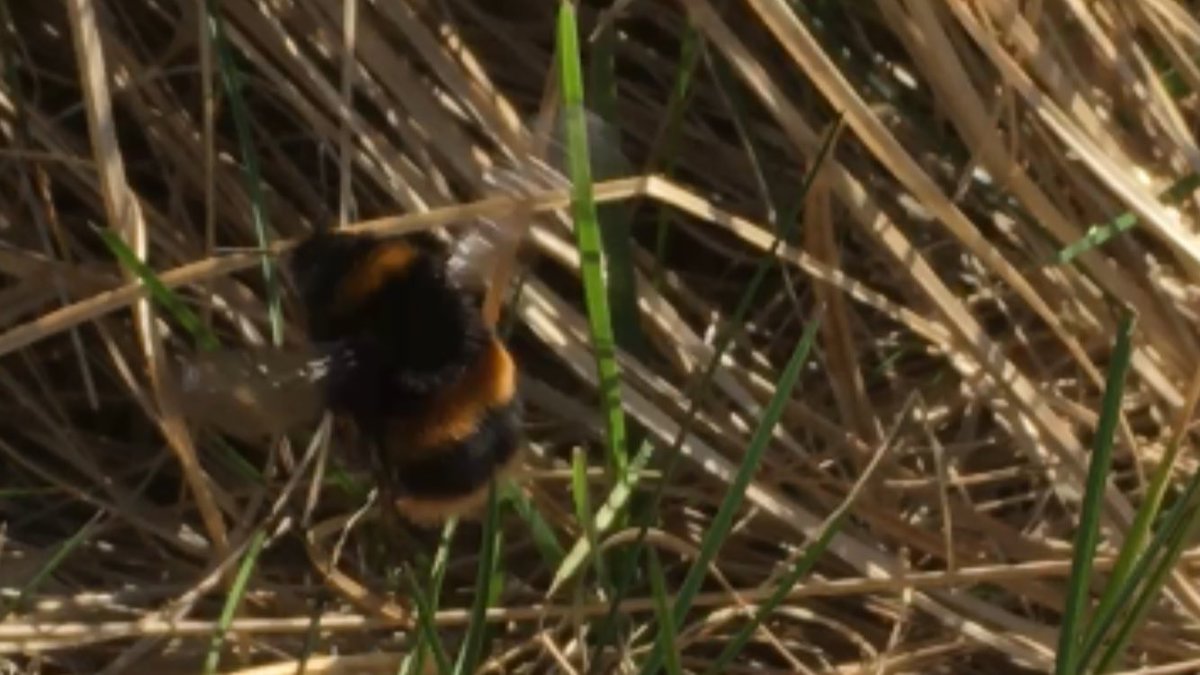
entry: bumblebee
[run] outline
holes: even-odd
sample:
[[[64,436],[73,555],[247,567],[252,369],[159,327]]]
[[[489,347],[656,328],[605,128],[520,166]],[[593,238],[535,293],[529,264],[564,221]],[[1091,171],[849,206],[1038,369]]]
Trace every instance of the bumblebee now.
[[[402,514],[419,523],[435,522],[476,509],[486,497],[490,481],[511,469],[518,457],[520,417],[517,390],[517,365],[504,343],[483,320],[477,294],[450,279],[446,257],[431,238],[415,235],[388,237],[322,231],[304,240],[292,254],[288,264],[303,308],[307,335],[314,350],[330,364],[322,383],[325,404],[333,413],[353,421]]]
[[[296,291],[308,344],[300,351],[216,352],[186,367],[183,378],[187,405],[225,431],[278,432],[325,409],[352,425],[380,483],[401,514],[418,525],[433,525],[455,515],[470,515],[485,502],[491,481],[513,470],[519,460],[521,418],[515,358],[482,315],[480,290],[472,287],[463,270],[483,264],[479,240],[466,239],[449,255],[430,234],[382,236],[321,230],[304,239],[285,262]],[[233,414],[243,408],[250,416]]]

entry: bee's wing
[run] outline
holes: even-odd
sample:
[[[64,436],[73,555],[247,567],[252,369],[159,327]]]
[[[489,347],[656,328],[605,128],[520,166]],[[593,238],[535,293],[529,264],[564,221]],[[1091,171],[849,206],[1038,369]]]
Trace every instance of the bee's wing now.
[[[447,269],[451,279],[458,284],[470,287],[488,287],[497,277],[497,269],[510,264],[529,223],[527,215],[507,220],[479,219],[470,230],[455,240],[449,257]],[[570,187],[570,179],[566,167],[568,161],[565,124],[560,117],[545,142],[545,160],[529,154],[502,161],[484,171],[485,188],[491,193],[522,197],[541,190]],[[620,151],[620,131],[594,113],[586,112],[586,118],[593,180],[606,180],[631,173],[632,165]]]
[[[584,118],[588,143],[589,168],[593,181],[603,181],[633,174],[633,165],[622,151],[621,130],[595,113],[584,111]],[[569,183],[567,133],[565,120],[560,115],[552,131],[547,145],[545,165],[558,175],[564,182]]]
[[[193,422],[214,427],[227,434],[250,442],[284,433],[303,423],[315,420],[324,407],[319,385],[328,369],[328,361],[302,349],[237,349],[229,348],[198,353],[180,365],[178,374],[180,399],[184,412]]]
[[[471,286],[487,285],[495,271],[499,256],[516,248],[525,233],[519,222],[486,218],[479,218],[453,242],[447,265],[448,272],[452,280],[460,285]],[[484,173],[488,192],[510,195],[522,196],[541,189],[567,186],[566,179],[549,168],[531,179],[529,169],[518,170],[507,163],[503,166],[490,168]]]

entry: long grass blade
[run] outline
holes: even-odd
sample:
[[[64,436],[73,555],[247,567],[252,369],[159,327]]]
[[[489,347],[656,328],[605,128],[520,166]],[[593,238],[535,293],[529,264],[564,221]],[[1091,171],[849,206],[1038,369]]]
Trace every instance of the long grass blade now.
[[[727,643],[719,655],[706,672],[710,675],[717,675],[724,672],[745,646],[765,619],[771,615],[786,599],[797,583],[806,576],[826,550],[864,489],[871,481],[886,454],[887,449],[893,445],[901,427],[898,423],[890,436],[864,470],[853,488],[836,510],[827,518],[817,538],[810,544],[787,572],[777,580],[772,594],[756,608],[752,616]],[[902,421],[907,418],[918,398],[914,394],[897,418]]]
[[[1086,482],[1086,487],[1081,506],[1080,522],[1075,541],[1072,566],[1063,618],[1060,630],[1055,671],[1057,675],[1066,675],[1078,672],[1083,638],[1087,625],[1086,616],[1093,561],[1099,538],[1099,525],[1106,491],[1116,427],[1119,421],[1125,378],[1130,364],[1135,320],[1132,314],[1126,314],[1120,322],[1116,343],[1108,372],[1104,397]]]
[[[499,503],[497,486],[493,482],[490,487],[483,530],[481,534],[482,544],[479,557],[473,603],[467,633],[454,670],[455,675],[464,675],[475,672],[479,662],[488,628],[486,613],[494,596],[493,591],[501,543],[501,530],[499,526]]]
[[[634,241],[632,231],[632,209],[624,203],[616,202],[596,206],[596,210],[604,256],[604,267],[615,342],[623,350],[636,356],[643,356],[646,352],[645,338],[641,331],[634,266]],[[593,170],[592,179],[605,180],[619,177],[627,166],[616,166],[621,141],[617,119],[617,94],[616,57],[618,42],[616,26],[610,22],[601,27],[591,44],[587,85],[589,108],[605,122],[602,135],[589,139],[589,145],[600,145],[599,154],[589,147]]]
[[[587,480],[587,460],[586,455],[582,448],[577,448],[572,457],[572,488],[576,517],[583,529],[585,537],[592,551],[598,550],[598,539],[592,510],[590,492]],[[602,588],[607,590],[611,588],[611,582],[604,561],[604,557],[600,555],[594,555],[592,559],[596,570],[597,578]]]
[[[99,516],[95,516],[60,545],[54,551],[11,601],[0,603],[0,621],[15,611],[21,611],[27,601],[54,573],[61,566],[64,561],[92,536],[98,526]]]
[[[1164,499],[1170,486],[1173,469],[1200,395],[1200,369],[1193,377],[1186,400],[1175,421],[1175,429],[1159,464],[1146,489],[1146,494],[1135,515],[1134,521],[1118,554],[1118,558],[1108,577],[1108,583],[1095,610],[1084,641],[1082,666],[1086,668],[1088,661],[1110,628],[1118,613],[1122,611],[1132,589],[1138,585],[1138,580],[1134,575],[1134,566],[1146,555],[1152,556],[1162,541],[1161,537],[1152,542],[1151,537],[1155,534],[1154,525],[1159,519]]]
[[[526,523],[529,528],[533,542],[544,562],[549,566],[556,569],[563,564],[565,552],[553,528],[536,508],[532,501],[521,491],[507,481],[502,488],[502,496],[505,501],[511,504],[516,512]]]
[[[650,548],[648,552],[649,574],[656,615],[660,626],[657,638],[658,649],[664,655],[665,671],[673,675],[682,672],[677,645],[677,628],[671,605],[671,594],[668,589],[660,560],[656,549]]]
[[[1096,672],[1108,672],[1114,668],[1116,660],[1122,655],[1136,629],[1141,625],[1183,551],[1193,542],[1200,525],[1200,504],[1193,501],[1179,505],[1181,517],[1168,532],[1163,547],[1154,551],[1157,555],[1156,564],[1143,581],[1140,577],[1134,581],[1141,581],[1138,594],[1097,663]],[[1193,476],[1193,483],[1200,483],[1200,476]]]
[[[733,520],[745,497],[746,491],[757,470],[763,455],[770,444],[776,427],[810,353],[820,323],[819,317],[809,323],[794,350],[752,437],[744,459],[701,543],[700,552],[676,594],[673,615],[677,624],[682,624],[703,581],[709,573],[709,567],[721,548],[733,524]],[[661,665],[661,641],[640,672],[654,674]]]
[[[218,338],[200,318],[169,288],[160,280],[153,270],[140,260],[118,235],[106,229],[96,228],[95,230],[121,266],[133,273],[145,284],[152,299],[171,315],[193,338],[201,349],[212,350],[220,346]]]
[[[654,445],[645,441],[631,460],[626,473],[618,479],[617,483],[610,491],[605,501],[592,520],[592,525],[598,538],[599,533],[608,531],[617,520],[617,515],[625,509],[639,482],[642,473],[654,454]],[[593,549],[593,541],[586,536],[580,538],[561,561],[546,595],[552,597],[566,580],[573,577]]]
[[[1161,559],[1163,552],[1168,550],[1179,532],[1183,530],[1192,513],[1191,507],[1200,501],[1200,473],[1194,474],[1176,503],[1168,510],[1150,542],[1137,558],[1122,584],[1115,587],[1115,599],[1096,612],[1089,626],[1089,630],[1081,650],[1080,668],[1086,666],[1091,656],[1098,653],[1104,640],[1109,636],[1113,626],[1119,620],[1123,621],[1130,616],[1129,608],[1135,605],[1140,592],[1147,587],[1147,580],[1153,578],[1156,563]]]
[[[1067,264],[1083,253],[1104,245],[1116,237],[1136,227],[1139,221],[1138,215],[1130,211],[1125,211],[1105,224],[1092,226],[1083,237],[1063,248],[1058,255],[1058,264]],[[1182,177],[1170,186],[1158,197],[1164,204],[1178,204],[1200,188],[1200,175],[1192,173]]]
[[[421,636],[415,643],[431,652],[439,673],[452,673],[453,667],[442,643],[434,619],[436,612],[434,606],[426,592],[410,567],[406,565],[404,569],[404,574],[411,597],[417,608],[416,624],[417,630]]]
[[[246,592],[251,577],[267,537],[267,530],[260,526],[252,536],[233,582],[228,591],[217,625],[217,629],[210,642],[203,669],[204,675],[210,675],[216,672],[219,665],[221,653],[229,627]]]
[[[682,133],[684,116],[691,98],[694,76],[701,52],[701,36],[693,27],[689,26],[683,36],[670,97],[667,104],[662,131],[649,160],[650,167],[658,165],[661,157],[661,172],[670,178],[675,172],[675,165]],[[656,219],[654,286],[661,290],[663,281],[662,276],[665,269],[664,259],[668,248],[670,229],[668,225],[669,210],[665,204],[657,208]]]
[[[651,497],[651,511],[642,521],[637,539],[631,546],[634,553],[628,557],[616,581],[617,590],[610,604],[608,613],[598,632],[597,650],[603,646],[607,637],[613,635],[612,627],[617,617],[617,609],[637,574],[639,553],[650,526],[656,519],[655,511],[665,488],[669,484],[678,464],[683,443],[690,433],[698,412],[717,369],[757,299],[760,287],[775,264],[776,252],[789,235],[797,222],[807,194],[839,135],[843,122],[840,115],[829,128],[810,170],[805,176],[795,202],[782,219],[782,226],[774,239],[770,248],[758,261],[752,276],[732,315],[715,340],[712,354],[688,394],[688,405],[679,429],[666,453],[667,462],[662,479]],[[648,456],[653,450],[648,445],[645,449]]]
[[[254,147],[248,111],[243,92],[243,76],[235,61],[225,33],[220,11],[220,0],[207,0],[206,11],[210,38],[215,49],[222,83],[229,100],[243,165],[243,174],[249,197],[251,212],[259,249],[264,252],[261,258],[261,266],[267,297],[268,316],[274,345],[279,347],[283,342],[283,324],[280,288],[273,259],[266,252],[270,244],[269,228],[265,211],[258,157]]]
[[[441,591],[450,555],[450,549],[458,524],[458,519],[452,519],[443,526],[442,536],[430,567],[430,593],[428,597],[429,610],[436,613],[440,600]],[[411,652],[402,662],[400,673],[404,675],[413,675],[424,672],[426,658],[430,651],[430,647],[425,630],[417,630],[416,639]]]
[[[616,350],[606,282],[603,270],[603,250],[592,187],[587,122],[584,106],[584,88],[575,11],[571,2],[562,1],[559,8],[557,38],[557,57],[564,108],[567,142],[567,156],[572,188],[571,205],[580,260],[591,339],[596,358],[602,408],[605,414],[610,464],[618,474],[623,473],[628,462],[627,451],[626,421],[620,395],[620,372],[616,359]]]

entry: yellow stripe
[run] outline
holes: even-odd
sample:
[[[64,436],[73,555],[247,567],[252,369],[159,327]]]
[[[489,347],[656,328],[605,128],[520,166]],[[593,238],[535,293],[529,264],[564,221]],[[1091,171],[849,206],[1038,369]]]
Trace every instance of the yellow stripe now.
[[[418,457],[429,451],[435,451],[451,443],[464,440],[477,432],[479,424],[490,408],[498,408],[511,402],[515,394],[516,367],[511,356],[500,340],[493,336],[476,363],[465,371],[458,380],[438,393],[431,402],[428,410],[417,420],[397,419],[390,425],[389,436],[398,440],[399,446],[407,449],[407,458]]]
[[[411,245],[402,241],[392,241],[379,243],[367,254],[366,258],[354,265],[340,283],[338,307],[344,312],[352,311],[383,286],[392,277],[403,271],[416,260],[419,254]]]
[[[395,506],[400,513],[416,524],[427,526],[439,524],[455,516],[468,519],[476,519],[481,515],[480,511],[486,504],[489,487],[492,481],[487,481],[468,493],[460,496],[435,499],[425,499],[406,497],[396,499]],[[523,454],[519,448],[493,475],[492,480],[499,481],[508,478],[518,478],[519,466]]]

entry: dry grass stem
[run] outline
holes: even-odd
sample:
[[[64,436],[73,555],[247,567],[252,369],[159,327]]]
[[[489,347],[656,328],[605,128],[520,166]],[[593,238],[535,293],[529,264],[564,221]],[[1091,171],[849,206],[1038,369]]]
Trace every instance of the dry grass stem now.
[[[443,565],[430,624],[452,664],[470,633],[482,520],[461,521],[451,542],[382,514],[376,480],[314,389],[242,413],[239,384],[220,379],[201,394],[181,377],[208,357],[206,335],[233,352],[296,358],[305,336],[283,263],[300,240],[321,226],[393,236],[428,230],[449,242],[488,229],[500,233],[482,304],[488,322],[505,333],[522,369],[527,467],[501,501],[497,587],[477,672],[635,672],[659,638],[674,640],[685,673],[708,669],[832,522],[840,524],[811,570],[758,622],[724,672],[1020,673],[1052,670],[1093,444],[1101,426],[1114,338],[1125,310],[1137,316],[1088,602],[1099,600],[1141,506],[1176,503],[1198,466],[1191,416],[1200,393],[1200,265],[1198,4],[1183,0],[1083,0],[812,3],[759,0],[577,3],[596,202],[630,452],[653,445],[622,518],[600,508],[619,487],[608,465],[608,417],[582,279],[592,267],[577,245],[561,124],[570,114],[556,62],[557,3],[518,1],[510,12],[483,2],[70,0],[42,3],[0,1],[0,172],[11,189],[0,195],[0,672],[199,672],[215,658],[225,674],[396,672],[422,636],[411,578],[430,593],[433,563]],[[1182,553],[1116,665],[1118,672],[1168,673],[1196,671],[1199,552]],[[613,604],[625,554],[639,540],[656,553],[673,604],[694,562],[712,549],[695,598],[667,635],[649,576],[636,574]],[[791,397],[774,402],[788,358],[815,316],[822,322]],[[725,533],[719,511],[756,443],[764,450]],[[224,602],[257,534],[265,537],[236,609]],[[577,485],[586,484],[595,524],[579,519]],[[151,274],[113,256],[114,236]],[[638,527],[654,492],[662,494],[643,538]],[[570,460],[581,448],[588,466],[576,476]]]

